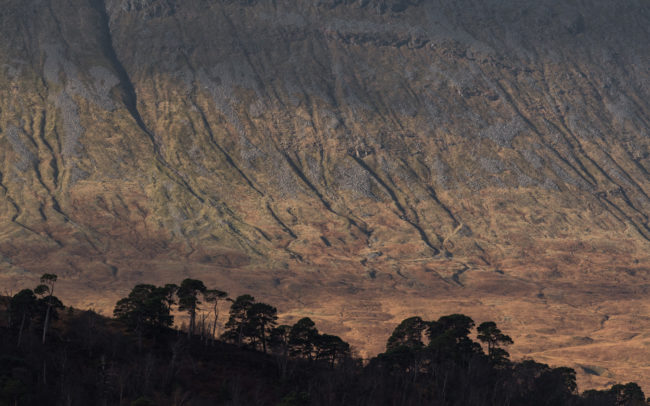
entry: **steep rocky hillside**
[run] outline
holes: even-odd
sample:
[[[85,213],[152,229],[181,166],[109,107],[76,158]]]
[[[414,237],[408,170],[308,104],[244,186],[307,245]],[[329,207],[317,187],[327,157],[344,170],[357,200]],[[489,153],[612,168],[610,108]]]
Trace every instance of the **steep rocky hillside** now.
[[[0,11],[0,274],[3,288],[16,290],[48,269],[62,276],[59,294],[66,302],[110,312],[113,302],[138,281],[168,282],[192,275],[235,295],[245,292],[278,304],[287,321],[306,314],[365,353],[377,353],[388,330],[404,317],[417,314],[430,319],[452,312],[465,312],[479,322],[491,317],[516,340],[511,353],[557,364],[572,364],[581,374],[581,388],[601,386],[616,380],[636,380],[650,391],[650,71],[650,6],[646,0],[535,1],[457,0],[5,0]]]

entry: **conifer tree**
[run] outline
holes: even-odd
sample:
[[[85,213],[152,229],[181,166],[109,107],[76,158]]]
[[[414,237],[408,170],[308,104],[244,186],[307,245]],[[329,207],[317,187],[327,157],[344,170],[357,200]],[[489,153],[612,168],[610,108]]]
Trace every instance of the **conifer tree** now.
[[[389,351],[394,350],[401,346],[405,346],[414,349],[423,348],[422,336],[424,331],[427,327],[427,323],[419,317],[415,316],[416,317],[411,317],[404,320],[395,328],[386,345],[386,350]]]
[[[196,326],[196,313],[201,302],[198,295],[206,291],[207,289],[202,281],[188,278],[182,281],[177,293],[179,301],[179,311],[186,311],[190,317],[188,332],[188,337],[190,337],[194,334]]]
[[[225,300],[228,296],[227,292],[222,291],[217,289],[209,289],[204,292],[203,295],[205,302],[212,304],[213,320],[211,330],[211,337],[216,337],[216,329],[218,321],[219,315],[219,304],[221,300]]]
[[[173,323],[173,317],[170,313],[169,296],[169,287],[158,287],[148,284],[138,284],[132,290],[126,298],[122,298],[117,302],[113,313],[116,318],[124,323],[127,327],[135,332],[138,338],[139,347],[141,347],[143,335],[147,333],[171,326]]]
[[[257,302],[259,303],[253,303],[247,311],[247,316],[250,327],[249,331],[253,334],[254,337],[259,338],[262,345],[263,352],[267,354],[267,340],[271,332],[276,325],[277,317],[277,309],[274,307],[265,303]]]
[[[481,323],[477,329],[478,333],[477,337],[479,341],[487,344],[488,348],[488,356],[492,362],[499,364],[506,362],[508,360],[509,354],[505,349],[499,347],[512,344],[513,344],[513,340],[507,335],[503,334],[499,328],[497,328],[496,323],[491,321]]]
[[[46,307],[46,311],[43,328],[42,339],[42,344],[45,344],[47,332],[49,325],[52,309],[58,300],[53,296],[54,292],[54,286],[58,278],[56,274],[45,273],[41,276],[40,281],[41,284],[36,287],[34,291],[35,294],[43,297]]]
[[[238,296],[233,302],[230,309],[229,318],[225,326],[225,331],[223,335],[223,338],[240,346],[244,343],[244,337],[248,335],[248,331],[250,327],[248,312],[255,300],[253,296],[246,294]]]
[[[292,326],[289,337],[290,355],[304,358],[312,360],[314,356],[316,340],[319,335],[319,333],[315,326],[315,323],[310,318],[306,317],[301,319]]]
[[[33,291],[30,289],[23,289],[11,298],[10,307],[13,314],[12,320],[20,320],[19,325],[19,331],[17,341],[17,346],[20,346],[22,339],[24,329],[30,321],[36,306],[36,298]]]

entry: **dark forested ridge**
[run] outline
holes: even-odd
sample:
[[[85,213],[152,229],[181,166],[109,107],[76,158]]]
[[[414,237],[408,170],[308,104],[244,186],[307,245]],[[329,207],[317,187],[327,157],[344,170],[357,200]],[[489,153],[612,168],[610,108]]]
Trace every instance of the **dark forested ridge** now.
[[[512,362],[506,349],[514,341],[493,322],[487,321],[478,325],[468,316],[453,313],[430,322],[416,316],[401,321],[386,342],[386,351],[366,361],[355,357],[348,344],[336,336],[319,332],[312,320],[306,317],[291,325],[278,325],[276,308],[245,294],[231,300],[226,292],[207,288],[201,280],[185,279],[180,285],[170,284],[162,286],[140,284],[116,304],[113,318],[104,317],[91,310],[80,310],[65,306],[53,293],[57,275],[45,274],[35,289],[24,289],[11,297],[0,297],[0,405],[197,405],[267,405],[288,406],[311,405],[411,405],[642,406],[650,403],[637,383],[617,384],[606,390],[588,390],[579,395],[575,370],[565,367],[551,367],[530,359]],[[220,304],[228,302],[230,307],[223,333],[217,336]],[[188,321],[180,328],[173,328],[175,310],[186,312]]]

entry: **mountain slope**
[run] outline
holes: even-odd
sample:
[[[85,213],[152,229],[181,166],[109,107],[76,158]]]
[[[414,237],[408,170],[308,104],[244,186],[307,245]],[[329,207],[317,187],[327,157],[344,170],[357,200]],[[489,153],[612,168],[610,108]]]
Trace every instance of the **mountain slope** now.
[[[623,350],[602,361],[621,379],[637,380],[649,357],[650,198],[649,71],[650,8],[645,1],[537,2],[376,0],[344,1],[66,0],[10,1],[0,13],[0,222],[0,267],[3,285],[15,288],[46,269],[62,276],[66,301],[107,310],[136,281],[177,281],[190,274],[235,294],[250,292],[280,305],[288,319],[308,313],[367,352],[377,352],[390,325],[413,313],[429,317],[459,310],[477,319],[499,313],[499,323],[518,343],[512,352],[520,356],[548,341],[549,360],[579,350],[593,355],[612,342]],[[610,377],[583,375],[592,385],[605,385]]]

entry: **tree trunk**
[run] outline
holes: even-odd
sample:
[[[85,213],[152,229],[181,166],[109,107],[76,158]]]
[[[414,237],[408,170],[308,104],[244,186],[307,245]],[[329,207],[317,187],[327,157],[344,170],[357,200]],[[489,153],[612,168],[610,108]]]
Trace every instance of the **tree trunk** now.
[[[211,345],[214,345],[214,343],[216,340],[216,330],[217,320],[216,315],[213,321],[211,332]]]
[[[44,345],[46,341],[46,336],[49,323],[51,308],[51,304],[48,304],[46,315],[44,323],[42,338],[42,344]]]
[[[195,324],[195,310],[193,307],[190,312],[190,321],[188,329],[188,338],[192,338],[191,337],[194,332]]]
[[[237,343],[240,348],[242,344],[243,332],[243,324],[240,324],[238,334],[238,341]]]
[[[140,325],[139,324],[136,328],[138,340],[138,348],[139,352],[142,352],[143,336],[143,327]]]
[[[205,322],[210,320],[207,320],[207,315],[206,314],[202,312],[201,315],[201,319],[200,332],[201,340],[204,345],[207,345],[208,335],[209,329],[208,324]]]
[[[8,303],[7,311],[8,321],[7,319],[8,324],[6,325],[11,326],[12,326],[12,315],[11,300]],[[11,298],[14,295],[8,294],[5,295]]]
[[[219,315],[218,306],[218,301],[219,303],[218,299],[215,303],[214,308],[214,313],[215,315],[213,324],[212,329],[212,344],[214,344],[214,342],[216,339],[216,329]]]
[[[26,312],[23,312],[22,319],[19,331],[17,346],[20,347],[22,336],[23,331],[26,320]]]
[[[266,355],[267,351],[266,341],[265,334],[265,327],[263,323],[261,326],[261,337],[263,349],[263,351]]]

